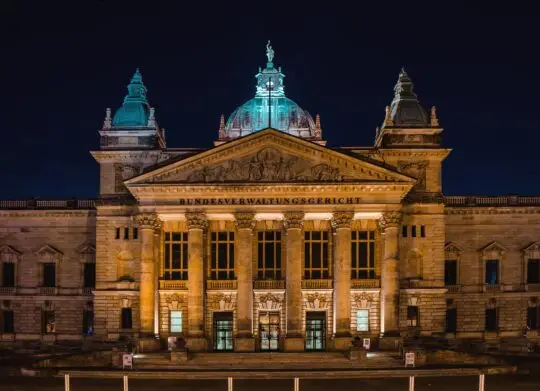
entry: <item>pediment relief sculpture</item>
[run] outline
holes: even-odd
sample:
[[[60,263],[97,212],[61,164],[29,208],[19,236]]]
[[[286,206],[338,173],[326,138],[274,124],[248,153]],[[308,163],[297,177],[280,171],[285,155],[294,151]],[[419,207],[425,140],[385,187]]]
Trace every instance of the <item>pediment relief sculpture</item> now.
[[[536,242],[535,242],[527,246],[524,250],[523,248],[523,253],[527,258],[536,259],[540,258],[540,243]]]

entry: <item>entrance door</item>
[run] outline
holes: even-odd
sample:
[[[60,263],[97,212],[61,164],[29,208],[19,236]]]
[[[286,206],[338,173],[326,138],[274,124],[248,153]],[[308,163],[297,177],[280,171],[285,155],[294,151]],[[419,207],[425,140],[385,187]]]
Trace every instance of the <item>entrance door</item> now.
[[[213,312],[213,333],[214,351],[233,351],[233,312]]]
[[[280,319],[279,313],[267,312],[261,312],[259,315],[259,324],[260,346],[260,351],[277,351],[279,348],[279,341]]]
[[[316,312],[306,312],[306,335],[305,346],[306,350],[311,351],[319,351],[325,349],[326,319],[326,313],[318,311]]]

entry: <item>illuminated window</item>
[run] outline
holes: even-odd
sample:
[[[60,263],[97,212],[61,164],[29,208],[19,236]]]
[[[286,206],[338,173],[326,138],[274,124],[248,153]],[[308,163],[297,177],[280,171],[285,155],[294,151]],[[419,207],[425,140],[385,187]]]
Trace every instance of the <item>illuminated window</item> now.
[[[408,306],[407,309],[407,326],[410,327],[418,327],[419,325],[419,310],[417,306]]]
[[[351,268],[351,279],[370,279],[375,278],[375,231],[352,231],[351,236],[351,259],[352,263]]]
[[[328,241],[328,231],[307,231],[305,234],[304,249],[305,251],[304,279],[329,279]]]
[[[233,279],[235,278],[234,263],[234,232],[211,232],[211,255],[210,278],[216,280],[222,280]]]
[[[369,310],[365,309],[363,309],[357,311],[357,331],[369,331]]]
[[[282,278],[281,271],[281,233],[277,231],[266,231],[264,232],[258,232],[258,268],[257,273],[258,279],[272,279],[277,280]]]
[[[165,232],[164,249],[164,257],[163,278],[167,280],[188,280],[188,232]]]
[[[182,311],[178,310],[173,310],[175,311],[170,311],[170,329],[171,333],[181,333],[182,331]]]

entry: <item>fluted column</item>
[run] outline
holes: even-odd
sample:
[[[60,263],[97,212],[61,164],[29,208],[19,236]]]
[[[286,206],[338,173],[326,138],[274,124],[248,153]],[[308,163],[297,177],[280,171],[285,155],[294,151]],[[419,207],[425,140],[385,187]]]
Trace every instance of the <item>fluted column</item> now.
[[[252,305],[253,299],[253,283],[252,278],[253,246],[252,239],[254,224],[254,213],[250,212],[239,212],[235,214],[237,230],[237,249],[235,259],[237,275],[237,337],[235,340],[235,351],[254,351],[255,345],[252,333],[252,327],[253,309]]]
[[[336,328],[336,344],[335,348],[339,350],[347,348],[350,344],[351,330],[351,309],[350,300],[351,278],[351,225],[354,212],[341,211],[333,213],[332,225],[335,231],[334,248],[334,288]],[[343,341],[337,340],[344,337]]]
[[[304,350],[304,340],[302,334],[302,291],[301,287],[302,275],[302,229],[304,213],[300,212],[286,212],[284,215],[284,226],[286,230],[286,299],[287,308],[286,312],[287,318],[287,332],[285,342],[285,350],[290,351]]]
[[[140,276],[140,289],[139,287],[140,297],[139,301],[140,309],[140,333],[144,336],[154,336],[154,331],[155,303],[154,296],[156,288],[155,279],[155,265],[154,238],[154,231],[160,227],[160,224],[156,213],[141,213],[136,218],[141,236]]]
[[[193,351],[202,351],[206,349],[206,343],[204,337],[204,274],[203,251],[204,247],[203,232],[207,225],[207,221],[205,213],[197,211],[198,212],[186,212],[186,218],[188,233],[188,347]]]
[[[402,213],[397,211],[384,212],[379,221],[380,228],[384,235],[384,253],[381,270],[381,329],[383,336],[390,336],[399,335],[399,295],[400,291],[399,280],[399,229],[402,217]]]

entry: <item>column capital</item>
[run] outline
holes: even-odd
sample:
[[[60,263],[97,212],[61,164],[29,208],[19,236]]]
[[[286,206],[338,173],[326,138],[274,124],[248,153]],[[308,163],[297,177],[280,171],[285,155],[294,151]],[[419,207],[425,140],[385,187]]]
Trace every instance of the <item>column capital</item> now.
[[[208,225],[208,221],[207,218],[206,213],[205,213],[201,211],[193,211],[185,213],[187,225],[188,230],[197,229],[201,229],[201,230],[205,229]]]
[[[305,214],[302,212],[285,212],[284,215],[284,219],[283,221],[285,229],[301,229],[303,225],[303,222]]]
[[[334,212],[332,217],[331,224],[334,229],[346,228],[350,229],[352,224],[352,220],[354,216],[354,212],[350,211],[338,211]]]
[[[398,211],[387,211],[382,213],[382,215],[378,221],[380,229],[384,231],[388,228],[393,227],[397,227],[401,224],[402,216],[403,216],[402,212]]]
[[[156,213],[150,212],[145,212],[138,214],[135,218],[137,223],[141,229],[146,229],[159,230],[161,227],[161,222],[158,217]]]
[[[238,229],[253,229],[255,225],[255,213],[251,212],[239,212],[235,213],[235,222]]]

